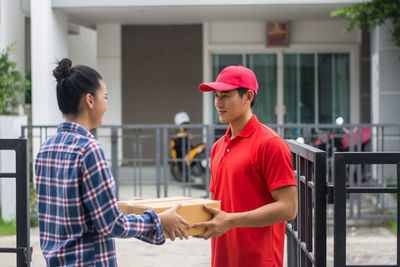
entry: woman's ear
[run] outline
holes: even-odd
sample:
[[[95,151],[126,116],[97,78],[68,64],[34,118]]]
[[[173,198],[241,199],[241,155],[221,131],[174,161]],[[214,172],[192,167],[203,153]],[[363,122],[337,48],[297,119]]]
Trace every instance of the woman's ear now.
[[[85,94],[84,99],[84,101],[90,110],[91,109],[94,107],[94,96],[90,95],[92,94],[86,93],[88,94]]]

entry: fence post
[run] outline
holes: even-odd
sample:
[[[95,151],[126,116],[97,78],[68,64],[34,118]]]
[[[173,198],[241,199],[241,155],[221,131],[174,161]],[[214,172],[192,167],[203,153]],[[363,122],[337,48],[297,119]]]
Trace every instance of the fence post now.
[[[205,185],[206,197],[209,198],[210,194],[208,189],[209,183],[210,185],[211,173],[211,164],[210,159],[211,149],[214,143],[215,135],[215,128],[213,124],[207,126],[207,136],[206,155],[207,163],[205,173],[206,177],[205,181]]]
[[[30,209],[29,207],[30,191],[29,187],[30,185],[28,169],[29,171],[29,165],[28,144],[26,139],[22,139],[18,146],[16,150],[16,190],[17,194],[16,203],[16,213],[17,227],[16,231],[17,233],[16,237],[17,239],[17,248],[24,248],[24,250],[19,250],[17,256],[17,266],[29,266],[31,258],[31,249],[29,248],[30,240]]]
[[[113,176],[116,184],[116,196],[118,200],[119,198],[119,173],[118,154],[118,128],[114,126],[113,126],[111,130],[111,139],[112,149],[111,153],[112,159],[111,158],[112,165],[111,167]]]
[[[168,197],[168,165],[169,167],[168,160],[168,130],[167,128],[163,128],[163,162],[164,168],[163,166],[164,174],[164,197]]]
[[[157,188],[157,198],[160,198],[161,191],[160,186],[161,181],[160,164],[160,128],[156,128],[156,170]]]

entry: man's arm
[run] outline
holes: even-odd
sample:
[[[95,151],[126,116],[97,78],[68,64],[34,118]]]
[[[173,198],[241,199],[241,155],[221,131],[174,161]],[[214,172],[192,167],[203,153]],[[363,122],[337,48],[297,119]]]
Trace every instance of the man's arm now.
[[[218,237],[225,233],[234,227],[263,227],[294,219],[296,217],[298,204],[297,201],[297,186],[285,186],[272,191],[271,194],[275,201],[275,202],[265,205],[252,211],[237,213],[228,213],[206,206],[205,207],[206,210],[213,214],[213,219],[208,222],[198,223],[192,225],[192,227],[206,227],[207,231],[202,235],[198,236],[199,237],[207,239],[210,237]]]

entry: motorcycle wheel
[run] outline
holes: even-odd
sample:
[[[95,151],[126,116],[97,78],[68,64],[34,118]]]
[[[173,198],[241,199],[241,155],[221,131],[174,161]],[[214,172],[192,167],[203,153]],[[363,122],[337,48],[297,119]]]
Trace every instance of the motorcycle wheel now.
[[[179,163],[175,163],[173,161],[170,165],[170,171],[172,176],[176,181],[181,182],[183,181],[182,172],[181,168],[183,167],[179,166]]]
[[[206,180],[206,176],[205,173],[206,169],[205,168],[202,164],[201,160],[205,160],[205,151],[196,154],[194,158],[195,159],[199,161],[194,161],[191,165],[191,172],[192,182],[194,182],[194,187],[199,188],[204,188]]]

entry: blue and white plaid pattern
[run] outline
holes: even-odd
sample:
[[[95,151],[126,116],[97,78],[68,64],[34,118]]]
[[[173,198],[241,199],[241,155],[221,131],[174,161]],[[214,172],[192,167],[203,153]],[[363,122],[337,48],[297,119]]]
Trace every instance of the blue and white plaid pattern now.
[[[64,122],[60,126],[56,135],[45,142],[41,147],[36,159],[35,166],[39,220],[40,244],[44,256],[48,266],[116,266],[115,246],[113,237],[134,237],[152,244],[161,244],[165,243],[165,237],[158,217],[153,210],[148,210],[142,216],[132,215],[123,215],[117,206],[114,180],[105,159],[104,153],[100,145],[91,133],[76,123]]]

